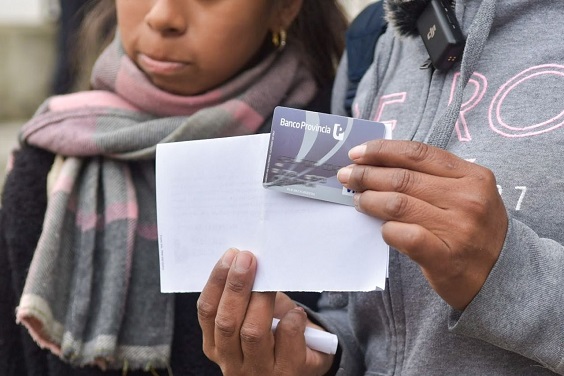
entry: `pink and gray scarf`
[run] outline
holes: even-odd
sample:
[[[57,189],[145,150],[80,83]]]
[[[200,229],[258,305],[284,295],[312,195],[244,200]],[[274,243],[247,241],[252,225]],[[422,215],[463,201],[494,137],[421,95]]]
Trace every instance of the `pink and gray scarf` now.
[[[257,65],[243,72],[220,87],[204,94],[190,97],[174,95],[156,88],[124,53],[118,41],[114,41],[96,62],[92,77],[93,91],[49,98],[21,131],[21,141],[53,152],[64,157],[64,162],[50,196],[42,233],[32,262],[17,312],[17,320],[25,325],[37,343],[74,365],[97,364],[104,368],[150,369],[168,367],[173,331],[173,295],[160,294],[156,219],[154,154],[157,143],[241,135],[255,133],[270,117],[275,106],[304,107],[315,96],[316,86],[311,75],[302,68],[296,51],[290,44],[284,51],[274,53]]]

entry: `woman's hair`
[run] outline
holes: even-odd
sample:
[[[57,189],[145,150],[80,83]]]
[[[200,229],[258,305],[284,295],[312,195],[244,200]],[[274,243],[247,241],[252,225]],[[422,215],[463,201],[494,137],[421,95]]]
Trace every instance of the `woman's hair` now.
[[[86,90],[90,88],[90,77],[93,66],[96,60],[102,52],[111,42],[114,36],[117,25],[117,17],[115,4],[115,0],[90,0],[82,10],[85,14],[82,21],[77,40],[79,41],[76,50],[75,62],[77,65],[78,76],[76,85],[78,90]]]
[[[299,42],[305,66],[313,73],[317,83],[321,86],[331,83],[334,77],[336,68],[343,52],[345,45],[345,35],[348,25],[347,16],[337,0],[303,0],[302,8],[288,31],[288,40],[295,40]]]
[[[287,40],[299,46],[304,65],[314,76],[316,81],[320,87],[330,85],[334,77],[337,65],[345,46],[345,33],[348,26],[348,20],[345,12],[340,5],[337,0],[304,0],[300,12],[287,32]],[[86,14],[83,21],[79,38],[81,41],[78,55],[81,62],[79,66],[83,90],[88,81],[93,63],[97,57],[112,40],[116,27],[116,9],[114,0],[92,0],[85,10]]]

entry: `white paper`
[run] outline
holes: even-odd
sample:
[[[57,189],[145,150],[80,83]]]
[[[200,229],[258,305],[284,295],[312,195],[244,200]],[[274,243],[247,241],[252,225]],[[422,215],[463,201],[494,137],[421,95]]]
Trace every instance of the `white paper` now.
[[[384,288],[388,261],[388,247],[381,238],[381,221],[358,212],[353,207],[291,195],[263,188],[262,182],[269,139],[267,134],[162,144],[158,145],[156,158],[157,216],[159,237],[161,292],[201,292],[213,267],[226,250],[232,247],[253,252],[257,256],[258,266],[254,290],[259,291],[369,291]]]

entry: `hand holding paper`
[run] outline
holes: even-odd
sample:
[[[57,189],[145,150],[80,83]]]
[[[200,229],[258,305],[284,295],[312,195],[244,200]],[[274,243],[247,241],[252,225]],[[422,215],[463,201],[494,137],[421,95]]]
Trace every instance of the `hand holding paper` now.
[[[298,307],[286,294],[277,293],[251,292],[257,270],[257,259],[249,252],[229,249],[214,267],[198,301],[198,316],[203,335],[203,349],[205,354],[225,370],[235,369],[239,375],[256,374],[265,375],[278,374],[319,375],[327,373],[333,361],[333,355],[329,354],[335,347],[335,342],[331,340],[329,348],[317,346],[324,343],[316,343],[309,330],[307,317],[303,309]],[[272,320],[274,316],[281,317],[276,329],[272,332]],[[332,336],[326,332],[315,330],[313,334],[322,332],[322,336]],[[311,348],[317,348],[327,351],[322,353]]]

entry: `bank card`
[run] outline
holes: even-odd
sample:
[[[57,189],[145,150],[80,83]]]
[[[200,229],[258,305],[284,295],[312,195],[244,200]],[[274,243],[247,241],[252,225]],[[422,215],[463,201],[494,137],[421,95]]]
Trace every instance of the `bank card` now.
[[[263,181],[263,187],[290,194],[347,205],[353,205],[353,192],[345,188],[338,180],[336,176],[339,169],[352,163],[347,154],[351,148],[373,139],[391,139],[391,127],[383,123],[323,113],[278,106],[274,112],[269,145]]]

